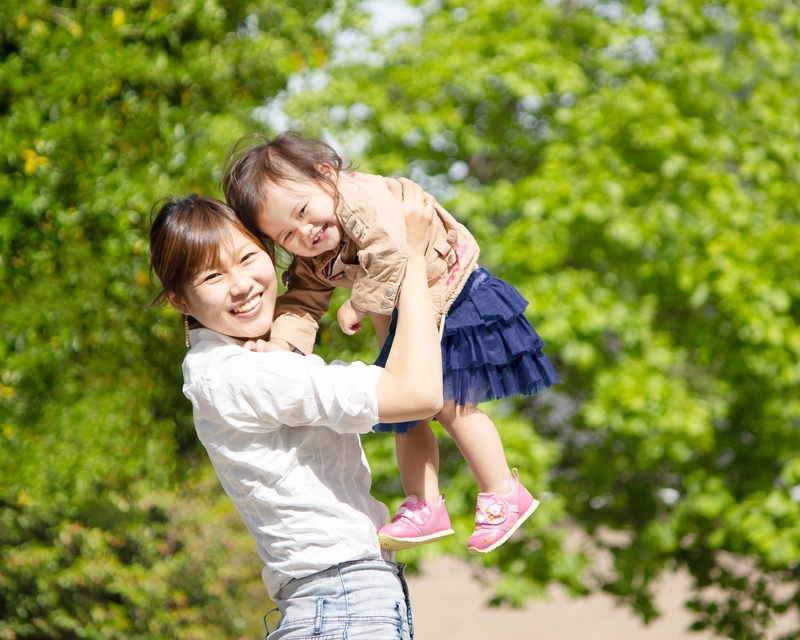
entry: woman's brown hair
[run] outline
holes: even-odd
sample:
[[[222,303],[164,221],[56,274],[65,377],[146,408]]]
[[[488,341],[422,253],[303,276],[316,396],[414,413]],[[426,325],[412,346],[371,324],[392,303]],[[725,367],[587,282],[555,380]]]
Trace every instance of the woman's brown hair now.
[[[265,203],[268,184],[280,185],[287,181],[312,181],[329,190],[336,202],[338,194],[335,176],[341,171],[349,169],[349,165],[345,167],[343,159],[332,146],[318,139],[307,138],[296,132],[289,131],[280,134],[272,140],[261,134],[251,134],[239,140],[227,158],[225,171],[221,187],[226,199],[246,228],[254,235],[260,238],[274,262],[279,246],[273,240],[263,235],[258,226],[258,215]],[[328,165],[333,171],[333,176],[324,173],[320,168]]]
[[[156,275],[163,287],[150,306],[164,303],[168,292],[184,296],[184,285],[201,271],[213,266],[219,261],[220,251],[231,243],[231,231],[237,230],[262,247],[260,239],[245,227],[230,207],[215,198],[193,194],[184,198],[166,197],[156,202],[151,211],[151,226],[149,238],[150,260],[150,277]]]

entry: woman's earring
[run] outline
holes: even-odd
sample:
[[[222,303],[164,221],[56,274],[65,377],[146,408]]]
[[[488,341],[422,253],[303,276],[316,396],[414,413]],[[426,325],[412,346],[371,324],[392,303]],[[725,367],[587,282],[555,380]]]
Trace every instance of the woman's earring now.
[[[185,345],[188,349],[190,346],[189,331],[189,327],[188,316],[184,314],[183,320],[185,339]]]

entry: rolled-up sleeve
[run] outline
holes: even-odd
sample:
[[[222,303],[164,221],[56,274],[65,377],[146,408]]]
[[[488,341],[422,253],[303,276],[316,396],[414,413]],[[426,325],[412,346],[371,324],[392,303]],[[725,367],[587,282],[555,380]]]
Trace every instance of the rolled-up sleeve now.
[[[367,433],[378,420],[377,381],[383,369],[357,362],[351,364],[337,363],[327,364],[319,357],[286,352],[256,353],[234,346],[219,350],[214,362],[203,377],[202,392],[208,398],[209,404],[228,425],[243,431],[261,431],[281,427],[316,426],[328,428],[340,433]]]
[[[387,187],[384,178],[377,176],[342,177],[339,184],[343,207],[339,214],[341,222],[348,235],[353,238],[358,247],[359,269],[355,279],[351,301],[367,311],[385,315],[391,314],[396,305],[408,257],[407,233],[403,214],[400,205]]]

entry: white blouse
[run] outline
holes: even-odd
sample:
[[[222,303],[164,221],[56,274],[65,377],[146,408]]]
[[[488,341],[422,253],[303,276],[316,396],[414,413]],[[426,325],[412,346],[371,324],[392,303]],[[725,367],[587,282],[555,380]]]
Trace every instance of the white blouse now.
[[[190,331],[191,347],[183,363],[184,393],[193,403],[195,427],[222,484],[255,539],[260,556],[265,564],[262,574],[271,598],[290,579],[303,577],[350,560],[382,557],[376,530],[388,521],[388,509],[370,495],[371,475],[357,434],[369,432],[378,419],[376,387],[382,368],[357,362],[326,364],[320,357],[287,352],[255,353],[243,349],[236,340],[205,328]]]

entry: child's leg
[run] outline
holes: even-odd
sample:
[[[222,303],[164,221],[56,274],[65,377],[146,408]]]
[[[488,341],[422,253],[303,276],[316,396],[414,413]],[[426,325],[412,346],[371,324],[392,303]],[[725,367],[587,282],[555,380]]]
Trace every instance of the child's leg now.
[[[439,495],[438,475],[439,467],[439,457],[438,444],[430,426],[430,419],[420,421],[418,425],[404,434],[396,434],[396,456],[401,480],[406,495],[415,494],[420,498],[433,503],[437,502]]]
[[[454,441],[476,479],[482,493],[505,493],[509,491],[511,477],[501,440],[496,427],[489,417],[473,405],[456,406],[452,401],[447,401],[441,411],[437,415],[437,419]]]
[[[468,542],[468,550],[474,554],[488,553],[506,542],[535,510],[539,503],[518,481],[516,470],[510,474],[500,438],[494,423],[473,405],[455,406],[453,402],[447,402],[437,418],[457,444],[481,489],[477,499],[476,514],[476,527]]]
[[[444,496],[439,494],[438,481],[438,446],[428,420],[421,421],[418,425],[407,432],[396,436],[396,446],[398,465],[406,497],[390,523],[381,528],[377,535],[381,547],[386,550],[396,551],[439,540],[454,534],[444,502]]]

